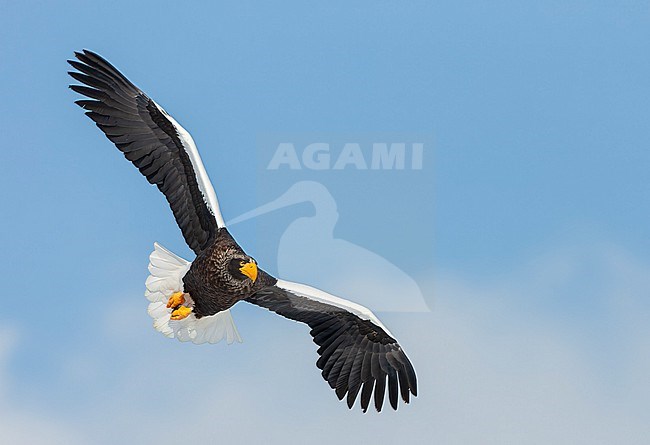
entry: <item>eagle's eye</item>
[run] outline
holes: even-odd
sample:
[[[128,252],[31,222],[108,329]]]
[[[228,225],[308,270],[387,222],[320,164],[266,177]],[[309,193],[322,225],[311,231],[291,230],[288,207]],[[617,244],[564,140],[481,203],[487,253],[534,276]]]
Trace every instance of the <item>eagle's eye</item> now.
[[[242,267],[246,264],[245,263],[243,260],[239,262],[239,266]]]

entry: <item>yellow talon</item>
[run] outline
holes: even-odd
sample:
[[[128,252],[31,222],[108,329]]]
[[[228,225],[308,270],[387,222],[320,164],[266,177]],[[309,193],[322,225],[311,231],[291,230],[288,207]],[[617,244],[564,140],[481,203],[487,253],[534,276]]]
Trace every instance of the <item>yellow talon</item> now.
[[[175,308],[185,303],[184,293],[182,292],[177,292],[173,294],[172,294],[170,298],[168,300],[166,307],[169,308]]]
[[[192,309],[185,306],[181,306],[171,312],[171,320],[180,320],[185,318],[191,314],[192,310]]]

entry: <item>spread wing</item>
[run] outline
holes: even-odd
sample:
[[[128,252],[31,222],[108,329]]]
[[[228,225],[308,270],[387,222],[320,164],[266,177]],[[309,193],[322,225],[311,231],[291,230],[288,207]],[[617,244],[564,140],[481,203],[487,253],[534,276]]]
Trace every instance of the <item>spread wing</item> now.
[[[381,411],[388,379],[388,393],[391,406],[396,410],[398,405],[398,390],[405,404],[409,402],[410,394],[417,395],[416,375],[413,366],[396,340],[371,311],[364,307],[305,285],[279,280],[276,284],[262,289],[251,296],[246,301],[265,308],[285,317],[309,325],[314,342],[319,345],[317,367],[322,370],[322,375],[341,400],[347,395],[347,405],[351,409],[361,390],[361,407],[365,413],[374,392],[374,404],[377,411]]]
[[[102,57],[88,50],[74,53],[77,59],[67,61],[78,72],[69,72],[71,77],[86,85],[70,85],[71,89],[89,98],[74,102],[85,109],[86,113],[127,158],[135,165],[151,184],[155,184],[166,197],[187,244],[196,253],[200,252],[214,233],[225,224],[220,212],[216,195],[205,170],[195,144],[190,134],[158,105]]]

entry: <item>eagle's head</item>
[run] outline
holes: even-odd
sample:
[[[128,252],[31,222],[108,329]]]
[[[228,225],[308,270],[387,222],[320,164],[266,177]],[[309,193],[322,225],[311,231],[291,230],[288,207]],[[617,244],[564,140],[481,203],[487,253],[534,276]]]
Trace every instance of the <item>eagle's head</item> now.
[[[246,255],[242,255],[231,259],[228,265],[228,270],[232,277],[240,281],[249,281],[253,283],[256,281],[258,273],[257,263],[254,259]]]

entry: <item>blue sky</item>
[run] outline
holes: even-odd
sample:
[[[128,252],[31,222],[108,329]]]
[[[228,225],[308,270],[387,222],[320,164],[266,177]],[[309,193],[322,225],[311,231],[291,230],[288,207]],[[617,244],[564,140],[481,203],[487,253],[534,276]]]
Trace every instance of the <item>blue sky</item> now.
[[[0,268],[8,303],[0,318],[0,431],[16,443],[109,443],[116,429],[133,443],[175,441],[165,417],[179,406],[190,406],[197,416],[183,419],[189,439],[267,440],[280,444],[301,433],[316,443],[353,438],[446,443],[640,443],[648,436],[649,306],[650,227],[649,223],[650,111],[650,4],[638,1],[452,2],[216,2],[58,3],[1,1],[0,6],[0,131],[2,142]],[[65,60],[84,47],[106,56],[187,128],[196,140],[227,220],[278,197],[293,181],[310,180],[324,183],[338,204],[339,218],[334,235],[384,256],[417,281],[432,312],[380,314],[417,365],[422,395],[396,413],[360,415],[339,404],[314,367],[315,353],[306,329],[251,307],[236,307],[234,313],[244,344],[197,347],[166,340],[151,328],[142,294],[148,255],[155,240],[190,258],[163,197],[130,166],[74,104]],[[334,153],[344,142],[426,141],[421,171],[266,171],[278,141],[330,142]],[[232,228],[240,243],[274,270],[279,235],[292,220],[313,211],[303,204]],[[171,392],[170,375],[189,383],[183,396]]]

